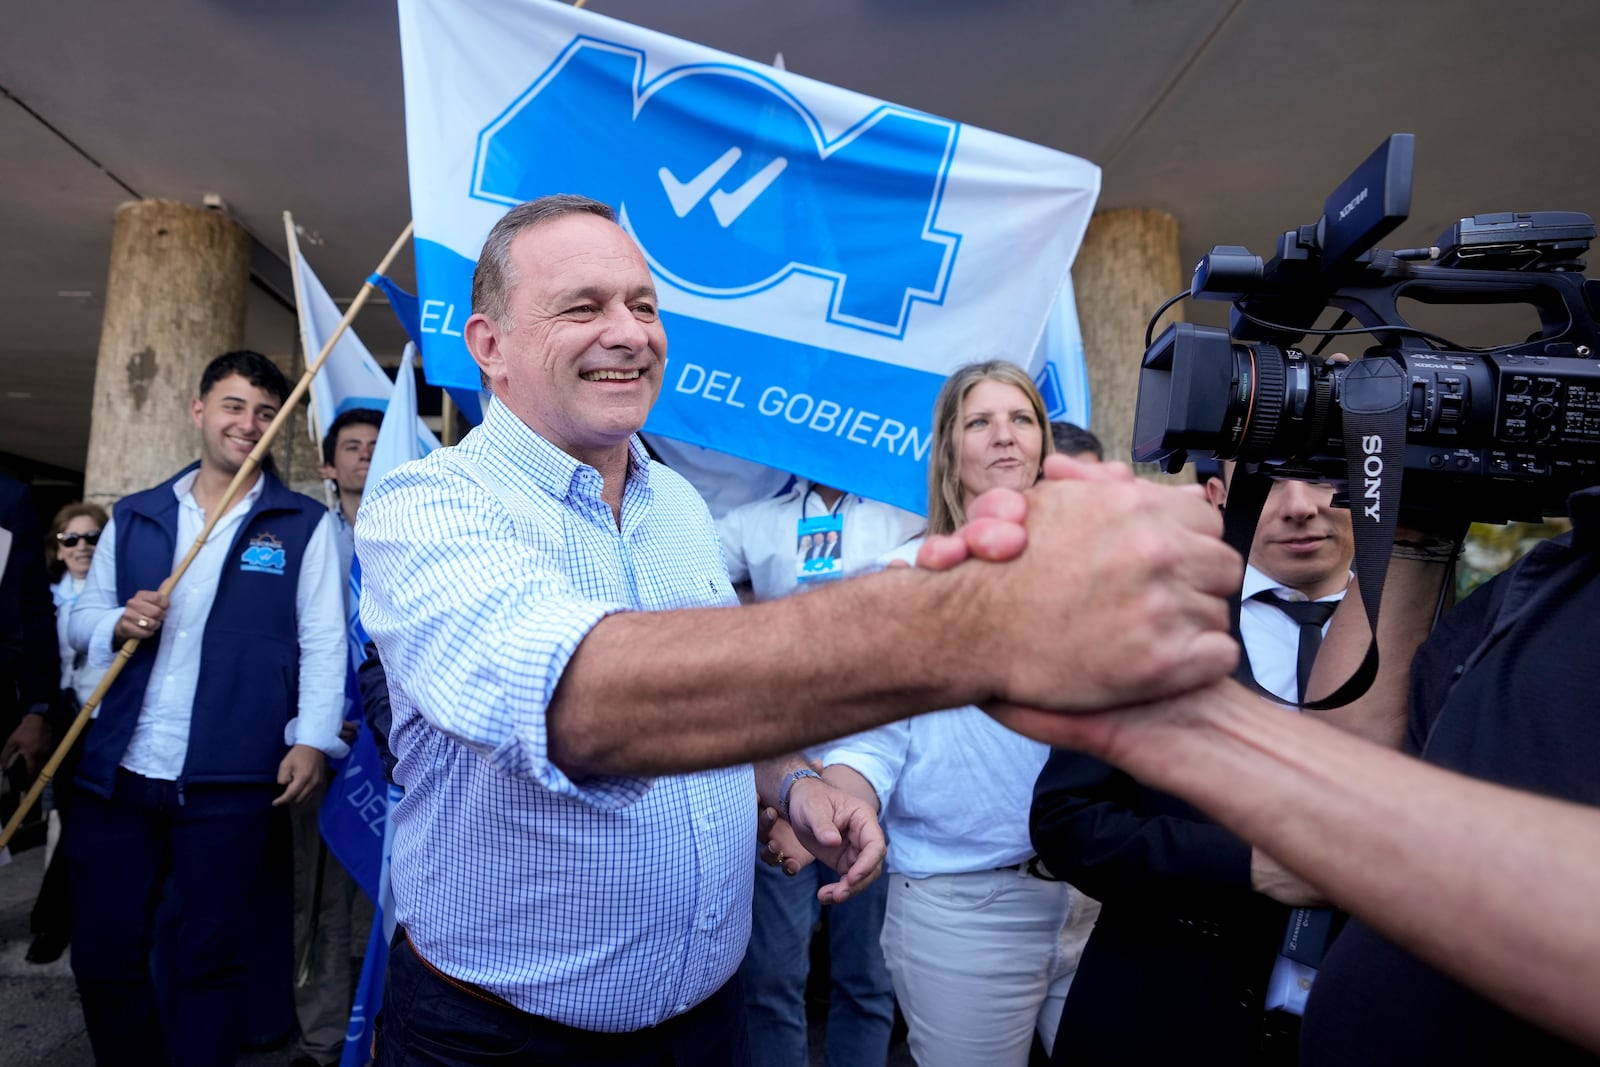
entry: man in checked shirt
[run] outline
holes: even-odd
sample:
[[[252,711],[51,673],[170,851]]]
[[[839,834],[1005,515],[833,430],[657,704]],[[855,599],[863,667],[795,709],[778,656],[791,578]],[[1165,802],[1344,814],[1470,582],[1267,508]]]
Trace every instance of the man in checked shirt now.
[[[1030,503],[1028,551],[1006,567],[977,562],[946,573],[900,569],[737,611],[710,515],[686,481],[650,459],[636,437],[661,387],[667,346],[645,257],[602,203],[560,195],[517,206],[491,230],[476,270],[465,340],[494,396],[482,424],[459,445],[402,467],[368,490],[355,536],[366,582],[361,616],[389,671],[397,780],[407,791],[394,816],[393,879],[399,925],[377,1037],[378,1063],[567,1062],[741,1064],[747,1055],[736,971],[748,939],[756,822],[750,794],[784,813],[807,848],[843,876],[818,896],[840,901],[875,875],[884,847],[880,829],[859,803],[823,784],[793,753],[802,746],[931,709],[1002,700],[1070,711],[1175,694],[1225,675],[1236,661],[1222,596],[1238,584],[1241,562],[1216,538],[1220,525],[1200,495],[1131,482],[1052,482]]]

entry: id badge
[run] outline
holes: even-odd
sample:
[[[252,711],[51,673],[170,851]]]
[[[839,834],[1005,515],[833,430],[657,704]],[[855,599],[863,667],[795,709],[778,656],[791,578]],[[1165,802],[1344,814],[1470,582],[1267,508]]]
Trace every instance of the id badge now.
[[[806,584],[836,579],[843,575],[843,516],[835,514],[799,519],[797,531],[796,576],[799,583]]]

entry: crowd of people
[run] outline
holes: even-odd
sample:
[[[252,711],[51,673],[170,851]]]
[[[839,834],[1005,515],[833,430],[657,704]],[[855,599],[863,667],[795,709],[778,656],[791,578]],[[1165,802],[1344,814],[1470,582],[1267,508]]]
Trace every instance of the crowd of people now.
[[[522,1063],[806,1064],[806,993],[814,930],[827,939],[827,1063],[883,1064],[898,1009],[919,1065],[1155,1063],[1198,1055],[1238,1063],[1583,1062],[1600,1044],[1599,816],[1589,658],[1576,654],[1592,593],[1594,489],[1573,497],[1574,533],[1546,545],[1428,631],[1454,543],[1426,526],[1403,530],[1384,591],[1379,675],[1363,697],[1333,712],[1297,712],[1352,672],[1369,636],[1351,571],[1352,525],[1327,484],[1274,482],[1245,562],[1218,539],[1234,469],[1189,489],[1137,482],[1081,428],[1052,424],[1026,371],[997,359],[952,373],[935,401],[926,519],[809,480],[715,518],[685,479],[650,457],[638,435],[662,384],[668,346],[645,257],[602,203],[555,195],[512,208],[485,241],[463,337],[493,398],[465,440],[365,485],[379,413],[344,412],[322,442],[331,507],[256,471],[171,595],[159,592],[289,393],[280,371],[259,353],[228,352],[205,368],[192,409],[201,455],[167,482],[101,509],[72,505],[42,538],[21,490],[3,482],[6,749],[33,770],[128,639],[138,643],[53,789],[64,830],[40,892],[29,959],[55,959],[67,946],[98,1063],[230,1064],[254,1031],[252,992],[280,973],[260,961],[296,959],[297,1064],[337,1062],[370,907],[321,842],[316,814],[332,761],[344,757],[364,701],[402,799],[392,813],[395,934],[372,1054],[379,1065]],[[358,680],[346,643],[352,557],[365,578],[358,615],[373,643]]]

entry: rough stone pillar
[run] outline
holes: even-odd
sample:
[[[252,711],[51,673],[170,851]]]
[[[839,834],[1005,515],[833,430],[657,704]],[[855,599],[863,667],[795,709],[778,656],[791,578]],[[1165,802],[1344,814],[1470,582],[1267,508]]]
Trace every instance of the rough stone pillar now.
[[[1139,366],[1144,352],[1144,330],[1151,313],[1184,285],[1184,273],[1179,261],[1177,220],[1163,212],[1145,209],[1115,209],[1094,214],[1072,271],[1089,381],[1092,427],[1105,446],[1108,459],[1129,461]],[[1158,325],[1156,336],[1168,322],[1182,320],[1176,307]]]
[[[123,204],[116,212],[100,346],[98,352],[85,483],[85,498],[108,507],[126,493],[160,483],[198,455],[198,435],[189,412],[201,372],[212,357],[243,345],[252,239],[223,212],[161,200]]]

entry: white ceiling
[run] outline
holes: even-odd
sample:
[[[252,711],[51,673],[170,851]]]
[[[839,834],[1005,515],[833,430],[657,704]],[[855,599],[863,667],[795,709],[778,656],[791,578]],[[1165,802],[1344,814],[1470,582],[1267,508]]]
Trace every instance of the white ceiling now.
[[[1600,215],[1600,157],[1587,124],[1596,102],[1592,54],[1600,36],[1600,5],[1588,0],[1401,2],[1382,0],[822,0],[801,4],[741,0],[593,0],[590,9],[766,62],[781,51],[790,70],[1084,156],[1105,168],[1101,207],[1160,207],[1179,218],[1183,256],[1191,262],[1214,243],[1243,244],[1268,255],[1278,231],[1317,219],[1325,195],[1388,134],[1401,129],[1418,135],[1413,220],[1386,244],[1427,245],[1456,218],[1485,211],[1567,209]],[[81,0],[75,3],[10,5],[0,37],[0,363],[0,451],[73,470],[82,470],[114,207],[129,198],[163,198],[195,203],[214,193],[257,239],[262,286],[251,304],[247,343],[272,353],[293,345],[293,317],[267,291],[281,274],[283,210],[321,241],[303,250],[335,297],[350,297],[409,218],[396,10],[384,0],[168,0],[155,4]],[[365,311],[356,328],[374,351],[395,354],[403,340],[385,308]],[[409,285],[409,263],[394,274]]]

